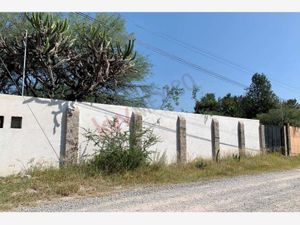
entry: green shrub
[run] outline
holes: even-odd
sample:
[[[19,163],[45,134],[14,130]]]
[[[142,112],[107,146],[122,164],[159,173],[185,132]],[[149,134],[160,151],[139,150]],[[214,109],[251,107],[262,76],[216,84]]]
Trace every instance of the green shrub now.
[[[240,157],[241,158],[239,154],[233,154],[232,157],[235,161],[240,161]]]
[[[197,160],[195,163],[195,167],[199,169],[203,169],[207,167],[207,163],[205,161],[201,160]]]
[[[148,149],[154,145],[158,142],[158,138],[154,135],[152,129],[141,128],[139,132],[134,132],[134,135],[127,131],[121,131],[121,125],[116,117],[112,120],[109,120],[107,126],[101,129],[99,133],[93,132],[88,130],[85,135],[89,141],[92,141],[95,147],[96,153],[94,157],[89,161],[89,166],[97,171],[102,171],[106,173],[120,173],[131,170],[134,170],[140,167],[148,164],[151,160],[150,156],[152,152]]]

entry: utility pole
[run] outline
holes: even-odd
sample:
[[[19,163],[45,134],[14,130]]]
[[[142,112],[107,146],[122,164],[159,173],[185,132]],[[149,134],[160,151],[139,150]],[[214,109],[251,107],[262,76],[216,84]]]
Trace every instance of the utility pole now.
[[[281,117],[282,127],[284,125],[284,121],[283,110],[283,106],[284,100],[282,99],[280,100],[281,104],[280,103],[281,107]]]
[[[24,57],[23,68],[23,72],[22,87],[22,96],[24,96],[24,89],[25,81],[26,65],[26,61],[27,45],[27,37],[28,33],[26,29],[25,36],[25,38],[23,42],[24,46]]]

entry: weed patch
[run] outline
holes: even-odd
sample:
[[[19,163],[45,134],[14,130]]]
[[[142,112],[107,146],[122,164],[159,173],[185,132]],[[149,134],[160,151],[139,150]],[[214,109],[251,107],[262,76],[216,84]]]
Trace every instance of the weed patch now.
[[[139,167],[134,170],[130,170],[119,173],[109,174],[101,172],[96,172],[86,163],[78,165],[68,166],[61,169],[55,168],[50,168],[42,170],[37,168],[30,170],[28,176],[21,176],[19,175],[0,178],[0,210],[8,210],[20,206],[34,205],[38,201],[45,201],[68,196],[72,197],[81,196],[96,196],[110,193],[116,190],[138,186],[157,185],[171,183],[192,182],[207,179],[225,177],[248,174],[253,174],[270,171],[277,171],[290,169],[300,167],[300,156],[286,157],[276,153],[268,154],[251,157],[242,157],[239,159],[232,157],[225,159],[219,159],[218,162],[209,160],[200,159],[184,164],[172,164],[166,165],[162,159],[156,161],[150,164]]]

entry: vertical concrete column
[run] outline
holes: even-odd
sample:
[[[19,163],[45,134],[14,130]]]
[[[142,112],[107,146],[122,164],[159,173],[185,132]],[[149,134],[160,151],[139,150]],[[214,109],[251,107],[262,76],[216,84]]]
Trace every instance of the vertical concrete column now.
[[[259,139],[261,152],[264,153],[266,152],[266,147],[265,132],[265,126],[262,124],[260,124],[259,127]]]
[[[211,133],[212,149],[212,159],[215,160],[216,160],[217,153],[220,149],[220,144],[219,127],[219,123],[217,119],[212,119],[211,128]]]
[[[244,123],[239,121],[238,124],[238,141],[239,155],[241,156],[245,156],[245,134]]]
[[[130,121],[130,146],[133,147],[142,147],[142,138],[141,134],[142,130],[142,116],[141,114],[132,112],[131,118]]]
[[[75,108],[73,109],[69,108],[67,109],[66,128],[66,138],[65,149],[64,158],[63,162],[68,164],[71,163],[77,163],[78,157],[79,134],[79,119],[80,113],[79,108]]]
[[[186,162],[187,158],[187,154],[186,149],[187,148],[186,143],[186,121],[184,117],[178,116],[176,129],[177,141],[177,162]]]
[[[288,142],[287,131],[287,127],[285,124],[282,128],[283,133],[282,131],[283,146],[283,155],[288,156]]]
[[[292,142],[291,137],[291,130],[290,125],[291,124],[287,123],[286,127],[286,131],[287,135],[286,133],[287,141],[287,149],[288,155],[292,155],[292,151],[291,147],[292,145],[291,140]]]

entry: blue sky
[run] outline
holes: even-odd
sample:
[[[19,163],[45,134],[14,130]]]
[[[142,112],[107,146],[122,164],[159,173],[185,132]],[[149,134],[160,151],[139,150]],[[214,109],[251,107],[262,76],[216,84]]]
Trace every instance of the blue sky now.
[[[272,82],[273,89],[279,97],[284,99],[295,98],[300,102],[300,13],[121,13],[121,17],[125,18],[127,31],[135,33],[136,39],[149,43],[154,46],[176,55],[207,69],[249,86],[253,72],[265,73]],[[202,72],[176,62],[155,53],[137,43],[136,48],[140,53],[148,57],[153,66],[148,81],[161,85],[178,83],[185,88],[186,94],[180,99],[180,106],[175,110],[193,111],[194,103],[191,97],[192,81],[200,87],[199,96],[211,91],[220,97],[228,93],[239,95],[245,92],[241,87],[215,79]],[[177,39],[206,50],[218,56],[234,62],[247,68],[247,71],[235,68],[195,53],[182,47],[174,42],[164,39],[138,28],[135,23],[152,31],[169,35]],[[154,96],[156,103],[160,104],[160,96]],[[286,83],[289,87],[283,87]]]

